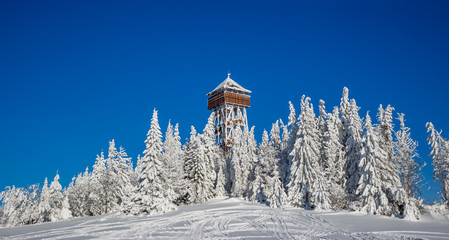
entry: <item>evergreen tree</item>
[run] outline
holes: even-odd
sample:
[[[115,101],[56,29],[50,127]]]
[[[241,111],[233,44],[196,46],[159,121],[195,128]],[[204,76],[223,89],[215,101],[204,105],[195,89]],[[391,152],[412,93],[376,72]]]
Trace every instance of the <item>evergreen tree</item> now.
[[[66,220],[72,218],[73,216],[71,211],[70,210],[69,198],[68,197],[67,191],[64,191],[63,196],[64,196],[62,204],[61,216],[60,214],[62,220]]]
[[[38,223],[39,219],[39,214],[38,209],[39,205],[40,191],[39,186],[38,184],[34,184],[29,187],[27,192],[26,194],[25,205],[26,207],[23,216],[23,223],[26,224],[33,224]]]
[[[344,111],[348,114],[343,119],[342,115],[343,131],[345,131],[346,140],[344,145],[345,147],[345,164],[344,169],[345,167],[346,190],[350,195],[354,194],[357,187],[359,177],[357,174],[358,170],[359,162],[363,155],[362,122],[358,113],[359,108],[356,104],[355,100],[352,98],[349,108]]]
[[[104,153],[102,151],[101,154],[97,156],[96,161],[93,167],[93,171],[90,180],[92,189],[90,197],[94,204],[90,207],[93,215],[101,215],[110,212],[115,205],[114,201],[111,198],[111,183],[112,183],[111,179],[110,172],[107,167],[107,161],[104,157]]]
[[[248,189],[247,199],[252,202],[257,202],[265,204],[269,204],[268,202],[268,198],[271,185],[271,176],[276,166],[276,162],[273,156],[274,154],[273,147],[270,143],[268,133],[265,129],[262,136],[262,141],[260,145],[258,150],[257,157],[258,161],[254,165],[253,169],[254,173],[254,179]]]
[[[325,124],[326,131],[324,133],[323,140],[323,157],[324,167],[323,171],[325,178],[329,180],[330,187],[330,191],[332,206],[337,209],[345,209],[347,204],[346,199],[346,195],[343,188],[344,168],[344,153],[342,149],[343,148],[339,140],[340,135],[341,123],[338,114],[338,107],[334,107],[333,113],[329,113],[327,116],[327,120]]]
[[[72,178],[72,181],[66,191],[69,204],[69,209],[74,217],[92,216],[93,214],[94,203],[92,197],[91,198],[93,189],[91,182],[91,175],[87,167],[84,174],[79,173],[77,177]]]
[[[291,205],[299,207],[322,209],[329,209],[329,198],[326,196],[327,188],[326,184],[323,180],[318,164],[320,156],[319,135],[315,120],[315,115],[313,111],[313,106],[309,103],[310,99],[303,96],[301,100],[301,113],[299,117],[300,123],[297,134],[297,138],[293,150],[290,154],[292,164],[291,167],[291,177],[288,186],[288,197]]]
[[[320,151],[320,157],[319,164],[321,169],[323,170],[327,168],[328,168],[327,163],[325,159],[325,155],[324,150],[325,152],[324,145],[324,141],[327,130],[328,132],[326,122],[327,114],[325,108],[325,104],[324,100],[320,100],[319,103],[319,115],[317,119],[317,127],[319,132],[320,146],[321,146]]]
[[[349,135],[351,113],[351,106],[349,98],[349,92],[348,88],[344,87],[340,104],[340,108],[339,110],[341,122],[342,130],[340,134],[340,143],[344,146],[345,146]]]
[[[205,181],[211,182],[214,188],[214,195],[219,195],[223,196],[224,186],[222,182],[218,184],[219,189],[217,189],[217,182],[218,175],[221,170],[220,169],[224,164],[224,160],[223,155],[219,147],[215,143],[215,130],[214,121],[215,113],[213,113],[208,117],[208,122],[205,127],[201,136],[202,145],[204,146],[205,167],[206,169],[205,177],[206,177]]]
[[[48,187],[48,182],[46,177],[41,191],[38,209],[39,214],[39,222],[46,222],[51,221],[50,215],[51,215],[50,193],[50,189]]]
[[[421,171],[426,164],[419,164],[416,160],[419,156],[417,152],[418,143],[411,138],[410,133],[410,128],[406,127],[405,124],[404,114],[398,114],[398,118],[397,118],[400,122],[400,130],[395,133],[396,140],[394,143],[394,154],[395,162],[399,164],[399,169],[401,182],[404,189],[406,193],[409,198],[414,198],[418,199],[421,195],[421,189],[423,178]]]
[[[136,191],[131,199],[132,205],[128,206],[123,209],[124,212],[129,212],[135,215],[140,214],[158,214],[170,211],[176,209],[176,207],[170,200],[167,193],[167,183],[165,178],[164,167],[162,157],[162,136],[159,125],[157,111],[154,109],[150,128],[145,142],[146,148],[144,152],[144,156],[141,160],[141,166],[138,168],[142,170],[139,174],[138,186]]]
[[[247,181],[245,178],[245,166],[241,165],[244,163],[244,156],[246,153],[246,146],[242,130],[237,126],[234,130],[232,137],[233,138],[232,143],[232,154],[230,164],[230,175],[229,173],[230,179],[229,186],[231,187],[230,192],[232,196],[237,197],[243,197],[244,193],[246,190],[246,185]]]
[[[298,129],[298,125],[297,121],[298,117],[296,113],[295,109],[292,103],[290,101],[289,103],[289,107],[290,113],[288,117],[288,122],[287,126],[291,127],[288,131],[288,137],[283,137],[283,139],[287,139],[287,143],[285,147],[282,149],[281,158],[279,166],[280,173],[281,175],[281,179],[284,185],[286,185],[290,180],[290,174],[291,164],[292,164],[290,161],[291,159],[289,155],[292,151],[294,147],[294,145],[296,141],[296,136]]]
[[[354,176],[358,178],[357,181],[356,196],[357,200],[354,204],[356,209],[370,214],[385,214],[388,209],[388,200],[386,195],[382,190],[382,181],[379,173],[378,166],[383,162],[380,158],[386,158],[386,154],[379,145],[379,140],[373,129],[370,116],[366,114],[365,126],[366,132],[364,137],[365,141],[364,152],[359,162],[358,172]]]
[[[58,221],[62,219],[61,215],[63,198],[62,191],[62,187],[59,182],[59,173],[55,175],[54,179],[50,185],[49,192],[50,215],[50,220],[53,222]]]
[[[186,148],[184,157],[186,162],[185,167],[186,174],[189,181],[189,196],[190,202],[198,204],[205,202],[214,196],[214,184],[213,180],[210,176],[210,170],[206,167],[208,160],[205,155],[205,148],[201,140],[201,136],[196,136],[196,131],[192,125],[190,141],[187,148]]]
[[[255,129],[254,125],[248,133],[247,141],[247,158],[249,162],[248,167],[250,168],[248,178],[248,184],[245,195],[245,199],[246,199],[252,202],[255,202],[255,193],[258,192],[255,188],[255,184],[257,184],[257,190],[260,187],[258,183],[256,183],[256,179],[260,177],[258,172],[259,166],[259,161],[257,153],[258,150],[257,145],[254,134],[254,127]],[[260,179],[257,181],[260,182]]]
[[[449,142],[441,137],[441,132],[436,131],[433,124],[429,122],[426,125],[428,133],[429,131],[428,143],[431,147],[431,151],[430,155],[433,160],[432,164],[434,167],[434,172],[433,177],[434,181],[439,181],[441,185],[441,196],[444,203],[449,207]]]
[[[379,124],[377,127],[377,131],[379,136],[380,136],[379,140],[380,146],[386,153],[387,154],[387,158],[389,161],[393,161],[393,153],[394,155],[393,146],[393,130],[394,126],[392,122],[393,120],[392,112],[394,111],[394,108],[389,105],[384,109],[383,110],[382,105],[380,105],[378,111],[378,120]]]
[[[267,199],[271,208],[282,208],[287,201],[287,196],[285,192],[284,187],[281,181],[279,172],[277,168],[276,168],[270,181],[271,185],[267,191]]]
[[[178,124],[175,125],[174,129],[170,122],[169,122],[166,133],[165,138],[163,155],[164,163],[167,167],[167,174],[166,178],[169,183],[169,198],[175,202],[181,197],[185,194],[185,190],[186,185],[184,180],[185,178],[183,169],[182,150],[182,146],[179,135]]]
[[[356,208],[364,212],[372,214],[380,214],[389,216],[393,214],[397,216],[404,216],[404,209],[407,208],[407,199],[400,183],[399,177],[394,169],[392,161],[388,160],[388,153],[382,149],[378,133],[374,131],[369,114],[367,114],[365,124],[366,132],[364,136],[364,151],[361,159],[359,163],[358,171],[354,176],[358,177],[356,195],[358,201],[355,205],[360,204]]]
[[[27,197],[26,190],[22,188],[17,188],[14,186],[11,187],[7,187],[3,193],[2,199],[4,219],[4,226],[9,227],[16,226],[24,224],[24,215],[26,208],[26,203]]]

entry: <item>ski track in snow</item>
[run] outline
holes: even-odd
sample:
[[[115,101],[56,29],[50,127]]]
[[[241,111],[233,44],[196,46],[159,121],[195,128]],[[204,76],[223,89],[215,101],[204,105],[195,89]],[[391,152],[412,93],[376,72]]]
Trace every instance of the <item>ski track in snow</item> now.
[[[449,233],[413,231],[357,232],[346,230],[326,220],[324,216],[301,209],[272,209],[263,205],[247,203],[241,200],[231,199],[212,200],[212,201],[202,205],[180,207],[177,211],[157,216],[139,216],[111,215],[75,219],[54,223],[48,223],[22,227],[0,229],[0,239],[146,239],[449,239]]]

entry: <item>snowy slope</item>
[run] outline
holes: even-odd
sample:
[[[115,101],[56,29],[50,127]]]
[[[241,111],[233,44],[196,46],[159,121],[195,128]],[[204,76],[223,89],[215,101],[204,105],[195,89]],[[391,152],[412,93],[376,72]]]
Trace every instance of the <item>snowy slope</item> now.
[[[180,207],[177,211],[157,216],[131,216],[111,214],[105,216],[78,218],[59,222],[34,225],[30,226],[0,229],[0,239],[90,239],[94,238],[105,239],[201,239],[205,238],[214,239],[449,239],[449,220],[442,216],[428,216],[421,221],[411,222],[398,219],[379,216],[371,216],[354,213],[317,212],[300,209],[272,209],[263,205],[247,203],[240,199],[228,198],[226,199],[215,199],[202,205]]]

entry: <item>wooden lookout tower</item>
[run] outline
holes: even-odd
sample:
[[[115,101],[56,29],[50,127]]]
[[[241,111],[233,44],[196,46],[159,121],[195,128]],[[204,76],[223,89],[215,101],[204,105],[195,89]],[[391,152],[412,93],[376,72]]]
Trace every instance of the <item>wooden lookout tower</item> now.
[[[252,92],[244,88],[230,78],[230,73],[228,73],[228,77],[218,86],[212,91],[207,94],[208,98],[208,109],[214,111],[215,132],[217,137],[217,141],[223,148],[227,154],[232,146],[232,135],[235,128],[240,128],[247,132],[248,128],[246,108],[250,107],[250,97],[248,94]]]

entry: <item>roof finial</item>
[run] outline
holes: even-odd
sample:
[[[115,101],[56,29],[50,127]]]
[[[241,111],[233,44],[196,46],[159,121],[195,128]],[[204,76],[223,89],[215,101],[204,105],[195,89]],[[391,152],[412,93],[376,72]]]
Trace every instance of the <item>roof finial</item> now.
[[[228,77],[229,79],[231,74],[228,69]]]

